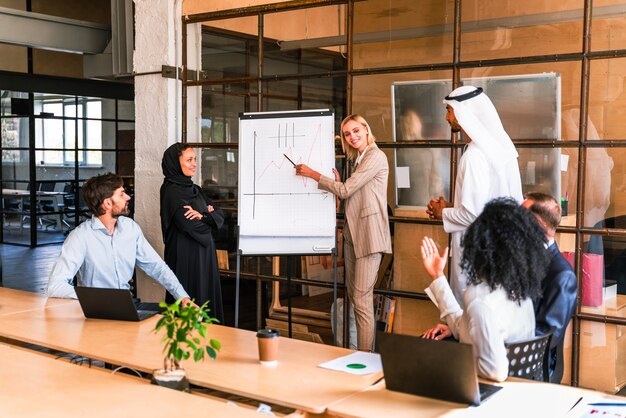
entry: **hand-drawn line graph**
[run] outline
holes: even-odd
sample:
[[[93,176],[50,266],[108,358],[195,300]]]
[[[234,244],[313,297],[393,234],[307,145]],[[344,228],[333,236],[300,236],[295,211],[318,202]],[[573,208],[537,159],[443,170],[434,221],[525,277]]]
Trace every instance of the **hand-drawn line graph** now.
[[[315,180],[297,175],[293,164],[305,164],[326,176],[333,176],[332,170],[335,161],[334,150],[334,117],[331,111],[319,112],[304,111],[273,114],[259,113],[240,119],[239,166],[239,208],[238,219],[241,235],[254,236],[312,237],[326,236],[334,237],[335,219],[335,200],[332,195],[319,189]]]
[[[243,194],[253,196],[252,218],[255,219],[257,196],[270,196],[323,195],[325,200],[328,196],[328,192],[320,191],[315,186],[315,181],[306,177],[299,176],[295,180],[302,183],[302,189],[294,185],[294,168],[285,155],[297,164],[305,164],[317,170],[323,170],[325,167],[322,159],[323,145],[320,137],[321,135],[322,124],[318,122],[310,141],[304,141],[308,136],[304,134],[296,134],[295,122],[277,124],[277,135],[261,137],[257,131],[253,130],[253,163],[254,181],[251,193]],[[276,148],[272,149],[275,140],[277,140]],[[296,142],[296,138],[303,141]],[[261,166],[257,168],[257,161]],[[291,133],[288,132],[291,126]],[[273,158],[267,161],[269,157]]]

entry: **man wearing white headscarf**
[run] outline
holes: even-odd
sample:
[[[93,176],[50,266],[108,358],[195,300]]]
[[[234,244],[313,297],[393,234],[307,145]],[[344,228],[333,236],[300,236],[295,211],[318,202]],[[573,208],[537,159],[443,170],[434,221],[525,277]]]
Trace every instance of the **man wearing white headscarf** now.
[[[450,277],[451,287],[458,302],[463,306],[463,293],[467,285],[466,277],[461,270],[460,264],[462,253],[461,242],[464,231],[478,216],[487,202],[498,197],[512,197],[521,203],[523,199],[518,161],[518,154],[509,136],[505,131],[495,107],[482,89],[471,86],[463,86],[456,89],[444,100],[447,110],[446,119],[454,132],[462,131],[464,137],[468,142],[461,156],[456,181],[456,190],[453,204],[444,200],[442,196],[429,202],[427,213],[431,219],[442,219],[445,231],[451,234],[451,252]]]

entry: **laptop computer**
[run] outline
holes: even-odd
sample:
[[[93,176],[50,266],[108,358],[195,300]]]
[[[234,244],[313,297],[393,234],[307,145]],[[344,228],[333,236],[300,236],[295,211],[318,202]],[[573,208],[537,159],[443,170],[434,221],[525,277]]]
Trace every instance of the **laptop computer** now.
[[[471,345],[448,341],[437,341],[406,335],[379,333],[377,335],[376,344],[381,356],[386,387],[390,390],[453,402],[477,405],[483,400],[499,390],[500,386],[479,383],[477,378],[475,360],[473,356]]]
[[[137,309],[130,291],[126,289],[100,288],[76,286],[75,288],[78,299],[84,314],[86,318],[117,320],[132,321],[141,321],[157,314],[160,311],[152,310],[145,310]]]

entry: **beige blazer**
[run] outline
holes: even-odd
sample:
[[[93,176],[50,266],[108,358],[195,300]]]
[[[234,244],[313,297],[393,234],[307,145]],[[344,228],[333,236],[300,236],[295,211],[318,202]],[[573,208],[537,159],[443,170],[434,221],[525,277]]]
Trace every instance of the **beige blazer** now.
[[[389,171],[387,156],[372,142],[356,169],[345,182],[337,182],[328,176],[322,176],[318,184],[318,188],[332,193],[342,199],[346,199],[345,206],[345,212],[357,259],[375,253],[391,253],[391,242],[387,209],[387,187]]]

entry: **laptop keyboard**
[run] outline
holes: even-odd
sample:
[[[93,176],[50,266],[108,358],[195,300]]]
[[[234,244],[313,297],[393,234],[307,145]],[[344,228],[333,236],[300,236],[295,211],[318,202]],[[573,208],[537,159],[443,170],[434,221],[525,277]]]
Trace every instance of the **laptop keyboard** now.
[[[138,310],[137,313],[140,320],[143,320],[155,315],[159,313],[158,311],[140,310]]]
[[[502,389],[502,387],[500,386],[492,385],[479,382],[479,389],[481,402],[483,401],[498,391]]]
[[[141,321],[157,314],[161,312],[157,309],[158,305],[154,303],[145,303],[135,302],[136,307],[138,316]]]

